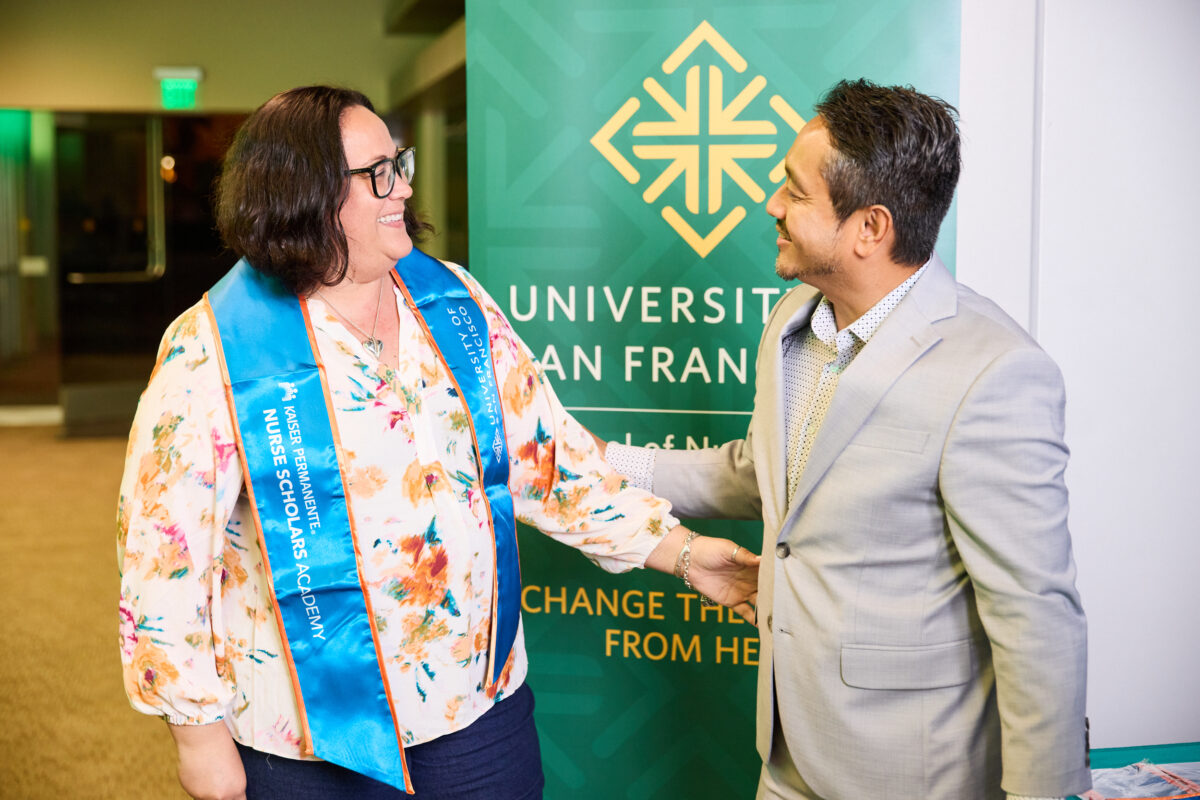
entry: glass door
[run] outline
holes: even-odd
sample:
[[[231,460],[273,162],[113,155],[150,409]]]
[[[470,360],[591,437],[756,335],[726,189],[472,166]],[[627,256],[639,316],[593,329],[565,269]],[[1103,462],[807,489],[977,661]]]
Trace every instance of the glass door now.
[[[57,209],[62,355],[60,396],[67,434],[122,434],[127,431],[139,396],[152,369],[160,337],[171,320],[192,304],[234,263],[231,255],[221,253],[210,200],[222,156],[243,116],[166,117],[132,114],[61,114],[56,115]]]

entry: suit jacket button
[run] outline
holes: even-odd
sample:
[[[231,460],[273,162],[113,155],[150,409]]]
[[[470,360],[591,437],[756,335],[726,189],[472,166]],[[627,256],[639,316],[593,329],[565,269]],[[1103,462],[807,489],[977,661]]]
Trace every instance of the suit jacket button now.
[[[790,554],[790,548],[788,544],[783,542],[777,544],[776,551],[777,556],[782,559],[787,558]]]
[[[773,630],[773,614],[768,614],[767,621],[767,626],[768,630]]]

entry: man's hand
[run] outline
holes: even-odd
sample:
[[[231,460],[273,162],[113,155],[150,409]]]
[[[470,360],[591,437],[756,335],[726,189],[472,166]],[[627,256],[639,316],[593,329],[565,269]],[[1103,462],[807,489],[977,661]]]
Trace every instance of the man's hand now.
[[[240,755],[226,726],[222,721],[205,725],[190,726],[172,724],[168,726],[176,743],[178,755],[178,776],[183,789],[196,800],[246,800],[246,778]]]

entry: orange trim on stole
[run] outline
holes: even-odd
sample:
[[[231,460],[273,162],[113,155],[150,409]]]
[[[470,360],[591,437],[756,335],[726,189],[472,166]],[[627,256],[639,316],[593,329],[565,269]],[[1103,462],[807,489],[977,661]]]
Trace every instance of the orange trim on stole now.
[[[488,654],[484,684],[485,695],[494,700],[499,679],[493,680],[498,630],[498,556],[496,550],[496,534],[489,501],[484,485],[483,462],[473,422],[468,425],[476,457],[479,484],[489,526],[492,532],[493,556],[493,585]],[[442,364],[456,391],[459,400],[470,421],[471,415],[462,391],[455,377],[428,326],[397,271],[393,268],[391,272],[392,278],[403,295],[407,305],[422,329],[428,342]],[[483,305],[465,282],[455,275],[475,301],[485,319],[486,331],[486,313]],[[495,360],[493,356],[489,360],[497,390],[497,397],[501,404],[503,400],[498,380],[495,374]],[[501,678],[509,667],[515,651],[511,649],[500,673]],[[503,412],[500,416],[502,434],[507,442]],[[518,547],[518,581],[520,579],[519,545]],[[492,356],[490,337],[486,344]]]
[[[347,515],[356,562],[356,569],[366,609],[376,655],[400,752],[407,794],[415,794],[410,776],[404,749],[403,740],[381,647],[372,602],[363,577],[362,558],[357,538],[357,530],[345,473],[341,466],[342,458],[338,458],[340,478],[342,482]],[[300,297],[300,305],[312,351],[322,385],[331,430],[335,445],[339,451],[345,452],[336,420],[324,364],[317,347],[306,298]]]
[[[274,582],[267,549],[263,535],[263,528],[255,500],[246,456],[232,392],[231,382],[225,360],[218,326],[209,301],[208,292],[203,295],[205,310],[213,329],[216,352],[240,461],[243,472],[243,485],[249,497],[252,523],[255,527],[263,563],[266,570],[267,584],[291,682],[300,715],[301,735],[301,751],[303,755],[315,756],[310,728],[294,662],[274,588]]]

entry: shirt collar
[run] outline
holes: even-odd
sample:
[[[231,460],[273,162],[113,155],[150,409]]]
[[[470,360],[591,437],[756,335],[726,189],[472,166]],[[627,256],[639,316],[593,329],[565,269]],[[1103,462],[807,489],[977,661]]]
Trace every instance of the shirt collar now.
[[[912,275],[883,298],[861,317],[844,330],[841,338],[845,339],[848,331],[865,344],[871,337],[882,322],[915,284],[933,261],[932,257]],[[802,314],[798,314],[786,325],[781,333],[781,340],[787,340],[807,328],[822,341],[835,348],[838,335],[832,304],[821,294],[819,302],[806,320]]]
[[[864,344],[869,341],[884,320],[908,293],[928,267],[928,261],[908,278],[879,301],[847,328]],[[823,297],[820,304],[828,307],[828,316],[831,324],[836,332],[832,305]],[[814,311],[813,320],[813,332],[820,336],[816,326],[818,314]]]

